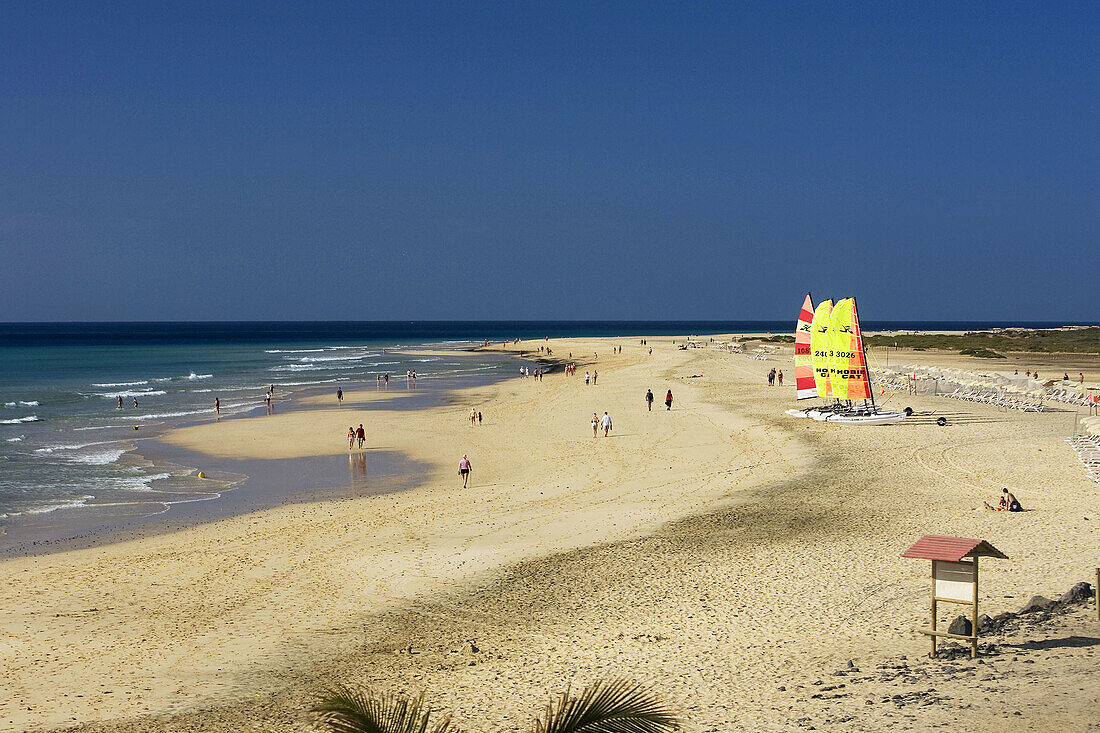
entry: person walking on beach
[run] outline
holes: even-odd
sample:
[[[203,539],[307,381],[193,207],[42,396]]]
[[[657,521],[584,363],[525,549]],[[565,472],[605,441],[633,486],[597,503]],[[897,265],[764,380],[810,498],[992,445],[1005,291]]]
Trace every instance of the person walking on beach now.
[[[350,451],[355,447],[356,433],[354,427],[349,426],[348,437],[348,445]]]
[[[594,412],[591,421],[591,425],[593,433],[593,437],[597,437],[597,433],[599,425],[599,419],[597,413]]]
[[[586,371],[585,378],[585,385],[588,386],[590,382],[590,377],[591,379],[590,373]]]
[[[781,370],[777,372],[777,382],[780,387],[783,385],[783,374]]]
[[[608,413],[606,410],[602,419],[601,418],[601,422],[604,432],[604,437],[608,437],[608,433],[612,428],[612,421]]]
[[[216,414],[220,414],[220,398],[216,397],[214,405]]]
[[[481,411],[477,411],[477,424],[480,426],[482,423],[482,415]]]
[[[364,424],[360,424],[355,434],[357,439],[359,449],[363,449],[362,448],[365,442],[365,431],[363,425]]]
[[[472,426],[476,423],[477,415],[476,410],[472,408],[470,411],[469,418]]]
[[[647,404],[647,410],[650,411],[652,410],[652,405],[654,401],[654,396],[651,389],[647,389],[647,394],[646,392],[645,400]]]
[[[459,463],[459,472],[463,482],[463,488],[467,487],[468,480],[472,465],[465,453]]]
[[[342,388],[338,388],[336,396],[338,401],[338,405],[342,405],[343,395]]]
[[[592,384],[595,385],[598,377],[598,371],[593,370],[593,373]]]
[[[669,389],[666,394],[665,402],[666,406],[666,410],[670,411],[673,401],[673,396],[671,390]]]

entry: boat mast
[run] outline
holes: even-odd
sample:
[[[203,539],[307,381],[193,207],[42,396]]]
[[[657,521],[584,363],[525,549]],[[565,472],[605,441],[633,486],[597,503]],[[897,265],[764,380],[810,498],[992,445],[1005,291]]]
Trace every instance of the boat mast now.
[[[862,328],[860,325],[860,343],[868,389],[869,394],[873,410],[877,412],[877,407],[875,404],[873,387],[871,384],[871,375],[866,354],[866,349],[862,333]],[[858,309],[856,299],[853,295],[853,309],[858,322]]]

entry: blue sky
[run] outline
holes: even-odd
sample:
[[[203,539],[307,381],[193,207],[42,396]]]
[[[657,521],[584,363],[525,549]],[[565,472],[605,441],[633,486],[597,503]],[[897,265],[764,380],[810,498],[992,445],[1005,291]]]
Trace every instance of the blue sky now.
[[[1100,320],[1095,281],[1100,245],[1100,3],[450,3],[96,3],[0,2],[0,320],[415,319],[793,319],[807,289],[817,297],[858,296],[864,319]]]

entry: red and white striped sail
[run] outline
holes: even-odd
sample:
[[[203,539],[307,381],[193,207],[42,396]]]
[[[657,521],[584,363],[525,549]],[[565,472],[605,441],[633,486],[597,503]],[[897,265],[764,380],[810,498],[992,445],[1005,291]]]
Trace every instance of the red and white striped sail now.
[[[812,360],[811,337],[811,328],[814,312],[811,296],[807,294],[798,318],[795,335],[795,368],[797,399],[799,400],[818,397],[818,392],[816,385]]]

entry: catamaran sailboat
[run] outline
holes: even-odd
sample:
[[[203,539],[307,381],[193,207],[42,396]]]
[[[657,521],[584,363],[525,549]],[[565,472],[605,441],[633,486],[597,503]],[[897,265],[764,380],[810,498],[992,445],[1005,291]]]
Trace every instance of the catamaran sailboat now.
[[[787,410],[789,415],[810,417],[819,421],[846,424],[874,425],[895,423],[905,419],[907,413],[883,409],[875,404],[854,298],[843,299],[834,303],[830,300],[822,301],[815,310],[808,293],[799,316],[795,337],[796,391],[799,400],[817,397],[834,397],[835,403],[801,410]],[[860,406],[853,400],[864,400]]]

